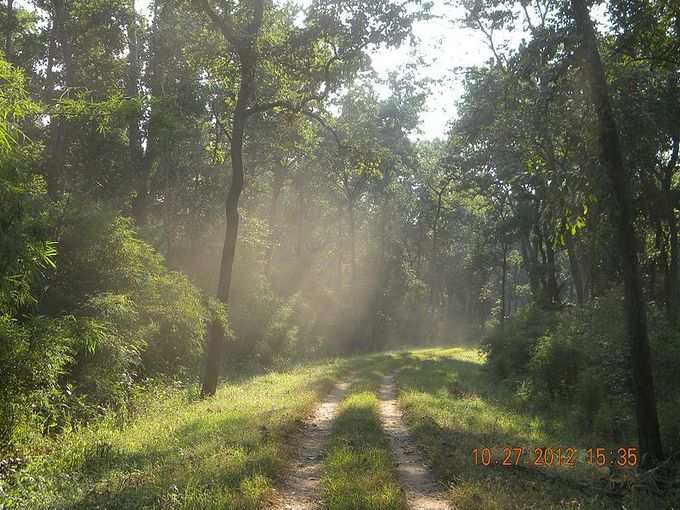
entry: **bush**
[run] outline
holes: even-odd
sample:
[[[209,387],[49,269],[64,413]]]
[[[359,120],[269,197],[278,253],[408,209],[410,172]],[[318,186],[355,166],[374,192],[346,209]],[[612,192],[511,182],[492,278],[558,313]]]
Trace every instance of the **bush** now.
[[[480,348],[486,356],[487,365],[496,376],[505,379],[519,379],[525,375],[535,348],[541,337],[550,333],[559,318],[557,312],[544,310],[536,306],[529,306],[505,323],[505,330],[501,332],[500,327],[495,328],[483,341]]]
[[[61,213],[62,224],[55,270],[47,276],[44,292],[34,292],[40,317],[34,313],[14,316],[7,314],[0,316],[0,370],[4,379],[0,395],[0,439],[11,439],[13,432],[23,423],[43,433],[57,432],[75,422],[91,420],[109,410],[124,408],[135,385],[150,378],[188,380],[199,373],[207,322],[218,318],[229,332],[224,308],[208,300],[182,274],[166,270],[161,258],[151,246],[138,238],[130,220],[98,205],[79,203],[63,207]]]
[[[551,409],[564,417],[567,408],[571,423],[583,433],[590,433],[615,441],[634,436],[633,399],[630,383],[630,368],[621,289],[614,289],[583,309],[569,308],[551,313],[529,308],[506,323],[505,336],[497,328],[485,340],[482,347],[487,354],[487,364],[493,374],[512,383],[525,402],[531,402],[534,408]],[[674,390],[680,382],[677,367],[680,363],[680,328],[669,323],[662,311],[652,306],[649,310],[649,327],[660,420],[666,444],[678,447],[679,430],[673,417],[680,405],[680,399]]]
[[[151,246],[138,238],[130,221],[96,205],[85,207],[80,205],[67,212],[70,227],[62,235],[53,287],[44,300],[45,310],[52,313],[64,312],[89,319],[98,334],[90,335],[94,340],[81,346],[81,369],[90,365],[102,370],[100,357],[108,359],[107,367],[117,374],[116,386],[123,384],[125,379],[158,376],[175,377],[182,374],[195,374],[199,368],[206,324],[212,316],[206,300],[198,289],[183,275],[166,269],[161,258]],[[107,375],[97,371],[96,376],[83,373],[80,382],[107,379]],[[91,388],[90,392],[100,393]]]
[[[286,297],[277,297],[268,281],[263,275],[251,282],[255,290],[246,292],[229,307],[237,340],[230,344],[227,363],[233,367],[239,365],[241,370],[245,366],[269,367],[274,366],[283,367],[291,362],[311,358],[316,352],[319,346],[313,340],[313,323],[304,329],[302,317],[306,312],[297,295]]]
[[[65,321],[53,320],[43,317],[35,317],[23,323],[6,314],[0,316],[0,372],[2,376],[0,387],[0,445],[10,445],[13,441],[13,435],[18,425],[30,418],[38,424],[43,433],[50,432],[58,422],[57,415],[63,414],[62,389],[59,382],[73,359],[68,325]]]

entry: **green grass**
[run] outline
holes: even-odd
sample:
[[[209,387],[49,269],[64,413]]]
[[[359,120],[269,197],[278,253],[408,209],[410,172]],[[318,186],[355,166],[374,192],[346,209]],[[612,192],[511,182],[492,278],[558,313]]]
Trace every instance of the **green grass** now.
[[[379,416],[379,403],[376,393],[383,376],[394,364],[391,358],[380,356],[354,362],[355,381],[341,405],[325,455],[324,472],[322,479],[324,508],[331,510],[405,510],[405,503],[399,487],[394,478],[394,467],[388,444],[381,427]]]
[[[310,412],[342,372],[351,367],[356,381],[341,405],[325,454],[322,484],[324,502],[328,510],[403,510],[405,501],[394,477],[394,465],[380,424],[376,391],[383,376],[398,368],[399,399],[407,421],[436,477],[447,484],[454,510],[525,509],[583,509],[646,508],[630,491],[615,499],[606,494],[629,476],[631,472],[609,472],[589,466],[579,458],[575,468],[553,468],[482,466],[473,464],[472,448],[491,447],[499,460],[503,446],[585,447],[597,445],[552,421],[552,417],[535,415],[516,405],[509,388],[495,385],[483,369],[483,361],[474,350],[457,348],[425,350],[383,355],[299,368],[286,373],[273,373],[222,386],[214,399],[193,402],[186,391],[176,390],[154,400],[135,418],[124,423],[113,416],[55,439],[38,438],[19,452],[25,463],[11,481],[0,479],[0,509],[99,509],[208,509],[251,510],[269,507],[275,481],[294,454],[287,438],[298,422]]]
[[[196,402],[189,401],[186,392],[178,392],[155,403],[130,423],[120,426],[109,420],[67,434],[56,440],[44,440],[33,444],[25,454],[28,463],[10,487],[4,487],[5,508],[96,509],[219,509],[242,510],[262,508],[271,493],[275,478],[292,454],[285,440],[296,423],[309,413],[322,394],[328,391],[342,365],[338,362],[297,369],[284,374],[274,373],[257,377],[242,383],[224,385],[214,399]],[[0,486],[0,509],[3,502],[3,491]]]
[[[492,447],[493,459],[503,460],[503,447],[523,447],[532,452],[535,447],[575,447],[582,451],[592,445],[583,442],[581,438],[566,433],[554,434],[555,427],[549,427],[544,417],[531,414],[513,406],[511,395],[507,388],[495,386],[483,370],[483,360],[475,350],[455,348],[417,351],[394,355],[402,367],[399,373],[400,401],[408,424],[421,445],[438,478],[448,483],[450,497],[455,510],[520,509],[537,508],[546,509],[569,508],[580,509],[621,508],[625,501],[608,496],[605,479],[614,480],[607,471],[587,465],[582,458],[575,458],[575,467],[544,467],[526,466],[514,467],[474,465],[472,448]],[[629,473],[622,472],[616,476],[626,477]]]

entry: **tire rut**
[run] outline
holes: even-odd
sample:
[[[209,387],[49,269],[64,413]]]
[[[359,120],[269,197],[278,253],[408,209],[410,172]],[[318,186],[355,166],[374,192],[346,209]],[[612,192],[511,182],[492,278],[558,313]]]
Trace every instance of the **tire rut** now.
[[[319,510],[323,508],[321,502],[321,480],[323,461],[323,449],[330,435],[333,422],[337,413],[338,407],[351,383],[344,381],[339,382],[311,416],[307,419],[295,442],[298,452],[295,459],[290,468],[283,478],[274,508],[278,510]]]
[[[435,481],[418,450],[415,442],[403,420],[403,416],[396,399],[397,391],[394,375],[384,377],[379,392],[381,421],[384,430],[389,440],[390,447],[396,466],[396,473],[398,482],[404,491],[408,505],[410,510],[450,510],[451,508],[447,501],[446,494]]]

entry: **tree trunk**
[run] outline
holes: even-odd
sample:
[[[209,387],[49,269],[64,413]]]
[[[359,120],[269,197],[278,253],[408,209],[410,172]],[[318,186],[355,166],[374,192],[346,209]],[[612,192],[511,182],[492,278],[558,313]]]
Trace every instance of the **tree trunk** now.
[[[278,223],[278,212],[280,195],[283,187],[284,179],[283,168],[282,168],[275,172],[272,189],[272,194],[270,208],[270,220],[269,218],[270,234],[269,245],[267,246],[267,250],[265,264],[265,273],[270,281],[272,276],[271,269],[272,261],[276,243],[278,239],[277,231]]]
[[[507,256],[508,246],[506,242],[503,242],[502,274],[501,279],[501,304],[500,327],[502,333],[505,327],[506,305],[506,292],[507,270]]]
[[[49,38],[48,47],[46,69],[45,71],[46,75],[45,86],[43,92],[43,102],[48,103],[51,101],[54,90],[54,69],[53,71],[56,48],[56,43],[55,22],[54,17],[51,21],[51,26],[49,34]]]
[[[350,252],[350,275],[351,279],[352,291],[356,291],[357,276],[356,271],[356,240],[355,225],[354,204],[352,200],[350,200],[347,205],[348,209],[348,224],[349,230]]]
[[[337,216],[337,228],[338,226],[337,237],[337,289],[339,294],[342,290],[343,278],[343,243],[342,241],[343,237],[342,218],[343,216],[342,211],[342,207],[340,206],[340,210]]]
[[[548,306],[555,307],[560,305],[560,287],[557,280],[555,260],[555,251],[549,238],[546,244],[546,302]]]
[[[528,276],[530,291],[534,302],[539,302],[541,291],[540,276],[538,266],[539,265],[535,248],[532,246],[529,233],[526,233],[520,236],[520,247],[522,254],[522,261],[526,272]]]
[[[653,218],[655,226],[654,245],[654,256],[653,256],[650,264],[649,287],[649,295],[654,302],[656,302],[658,297],[656,289],[657,285],[657,277],[658,269],[660,265],[661,257],[660,253],[661,251],[663,230],[661,222],[657,218]]]
[[[135,0],[131,0],[128,23],[128,72],[127,95],[131,98],[136,98],[139,93],[139,57],[137,36]],[[129,120],[128,131],[128,149],[133,183],[138,181],[143,178],[140,174],[143,170],[143,165],[142,161],[143,155],[140,126],[141,118],[141,110]],[[137,225],[143,225],[146,220],[145,207],[134,207],[133,211]],[[135,204],[136,206],[143,201],[143,197],[139,197]]]
[[[633,390],[635,402],[639,444],[643,467],[654,466],[664,457],[659,429],[646,319],[645,303],[643,298],[634,225],[634,210],[617,127],[610,102],[608,87],[591,18],[585,0],[571,0],[575,24],[580,45],[578,53],[586,80],[589,85],[597,117],[601,160],[606,169],[617,206],[613,219],[619,232],[624,284],[624,302],[631,355]]]
[[[373,311],[371,319],[373,346],[375,350],[384,346],[385,334],[385,324],[384,319],[386,314],[385,291],[388,282],[387,265],[387,247],[390,201],[390,197],[388,192],[389,180],[389,174],[387,170],[383,174],[383,195],[382,206],[378,225],[379,245],[376,260],[376,272],[377,277],[375,286],[373,302]]]
[[[677,323],[680,319],[678,316],[680,311],[679,266],[678,241],[678,225],[675,213],[675,201],[673,195],[672,183],[676,164],[677,165],[680,147],[680,138],[677,134],[673,136],[671,158],[665,170],[664,181],[665,208],[669,227],[669,242],[670,260],[667,284],[667,316],[672,321]]]
[[[435,319],[436,305],[439,277],[438,279],[437,255],[439,227],[439,221],[441,213],[442,203],[442,196],[446,188],[443,188],[438,191],[437,200],[437,207],[435,213],[432,230],[433,230],[432,249],[430,264],[430,309],[431,325],[433,329],[435,325]]]
[[[5,45],[4,51],[6,60],[11,63],[13,62],[13,32],[15,28],[15,19],[13,5],[13,0],[7,0],[6,15],[6,22]]]
[[[256,39],[261,27],[265,4],[264,0],[255,0],[252,21],[241,29],[234,29],[231,20],[226,20],[214,11],[207,1],[202,2],[203,9],[227,40],[234,48],[237,53],[240,66],[239,73],[239,88],[232,118],[232,127],[230,153],[232,177],[225,204],[226,228],[218,284],[217,297],[224,305],[228,303],[238,231],[239,219],[238,204],[244,183],[243,148],[246,124],[249,114],[249,106],[254,98],[256,86],[257,48]],[[206,364],[202,387],[202,396],[215,395],[226,345],[225,333],[216,318],[210,328],[206,348]]]
[[[585,292],[581,268],[576,251],[576,242],[574,236],[568,233],[566,236],[566,245],[569,263],[576,297],[576,303],[579,308],[583,307],[585,300]]]
[[[46,171],[48,194],[55,199],[61,191],[61,181],[63,177],[66,155],[68,132],[68,121],[62,118],[51,117],[50,122],[50,139],[46,164]],[[58,43],[61,51],[62,59],[64,85],[67,88],[73,85],[73,71],[71,46],[69,38],[66,32],[66,23],[68,15],[64,0],[53,0],[52,4],[53,10],[53,18],[52,22],[54,37],[54,41]],[[52,98],[53,89],[45,92]],[[51,64],[49,70],[51,74]]]
[[[669,242],[670,260],[668,276],[667,317],[672,321],[677,322],[680,318],[677,313],[680,311],[680,298],[678,286],[679,269],[678,250],[678,226],[674,209],[672,206],[668,216],[669,230]]]
[[[217,293],[217,297],[225,306],[228,302],[238,232],[239,220],[238,204],[244,183],[243,148],[245,129],[247,118],[247,109],[254,92],[255,82],[256,54],[252,49],[242,49],[241,54],[240,85],[235,110],[233,115],[230,154],[232,169],[232,178],[225,205],[226,221],[226,226]],[[210,329],[206,349],[206,365],[202,388],[202,394],[207,397],[215,394],[225,351],[226,343],[225,333],[218,320],[214,320]]]

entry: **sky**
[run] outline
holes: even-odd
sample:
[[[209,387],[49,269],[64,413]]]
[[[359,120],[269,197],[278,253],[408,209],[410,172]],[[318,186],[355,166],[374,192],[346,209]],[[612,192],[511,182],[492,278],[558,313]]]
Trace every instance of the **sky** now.
[[[432,139],[446,136],[448,123],[456,114],[456,103],[463,92],[463,88],[459,73],[453,72],[457,68],[481,65],[488,61],[492,55],[480,32],[464,28],[454,21],[462,16],[462,8],[448,6],[444,0],[434,0],[433,19],[416,22],[412,31],[417,41],[416,50],[418,55],[430,64],[426,67],[419,67],[418,77],[436,79],[438,84],[433,86],[424,111],[421,116],[420,133],[413,134],[415,139]],[[389,72],[396,71],[403,65],[409,62],[415,62],[417,57],[408,43],[397,49],[378,48],[371,51],[372,65],[380,77],[386,78]],[[522,33],[499,33],[498,42],[506,42],[515,47],[521,37]],[[136,8],[141,14],[149,15],[149,0],[136,0]],[[310,0],[297,0],[302,6]]]
[[[462,15],[462,8],[447,6],[442,0],[434,1],[433,19],[416,22],[412,32],[418,41],[416,51],[430,65],[420,69],[419,77],[426,77],[437,81],[426,104],[426,109],[421,116],[421,131],[415,138],[428,139],[441,138],[446,135],[449,121],[456,116],[456,104],[464,91],[460,73],[455,72],[457,68],[483,65],[493,56],[481,33],[461,26],[457,21]],[[416,58],[411,54],[412,50],[407,44],[397,49],[382,48],[372,52],[373,66],[379,75],[387,76],[390,71],[398,70],[401,65]],[[499,42],[517,43],[517,34],[500,34]]]

